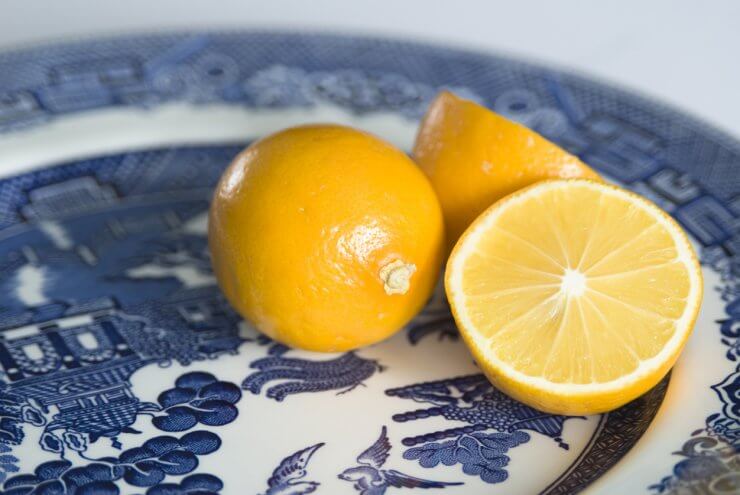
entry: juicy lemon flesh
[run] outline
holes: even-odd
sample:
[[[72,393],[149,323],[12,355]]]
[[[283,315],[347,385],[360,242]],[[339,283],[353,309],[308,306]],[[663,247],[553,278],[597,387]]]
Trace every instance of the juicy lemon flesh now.
[[[585,180],[548,181],[526,189],[501,201],[479,217],[458,243],[448,264],[447,289],[460,329],[489,376],[519,399],[551,412],[572,413],[599,412],[628,402],[659,381],[672,365],[693,326],[701,295],[701,276],[694,252],[678,225],[654,205],[625,190]]]

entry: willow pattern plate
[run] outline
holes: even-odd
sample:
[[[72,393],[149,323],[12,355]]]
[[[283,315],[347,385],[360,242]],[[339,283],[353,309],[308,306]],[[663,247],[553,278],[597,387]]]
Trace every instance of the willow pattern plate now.
[[[417,44],[336,36],[259,32],[205,33],[127,37],[39,47],[0,54],[0,251],[0,486],[5,494],[350,494],[379,495],[423,489],[453,494],[572,493],[588,487],[595,493],[737,493],[740,488],[740,374],[737,363],[740,347],[740,144],[705,125],[666,107],[589,80],[508,59]],[[458,337],[443,297],[439,296],[403,331],[381,344],[345,354],[321,355],[292,350],[258,335],[229,308],[213,281],[204,233],[210,191],[226,164],[247,142],[281,127],[312,121],[340,122],[373,131],[408,150],[421,112],[440,88],[451,89],[531,127],[575,153],[607,177],[655,200],[682,224],[701,251],[708,290],[695,333],[670,378],[633,403],[608,414],[586,417],[552,416],[524,406],[491,387],[476,368]]]

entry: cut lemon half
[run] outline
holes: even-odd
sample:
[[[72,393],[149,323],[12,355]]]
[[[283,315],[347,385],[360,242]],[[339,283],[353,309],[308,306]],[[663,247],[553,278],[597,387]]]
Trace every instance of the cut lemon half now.
[[[692,329],[699,309],[703,290],[701,271],[694,251],[680,225],[648,200],[618,187],[583,179],[543,181],[502,199],[480,215],[459,239],[448,262],[444,285],[458,326],[476,361],[493,384],[516,399],[544,411],[560,414],[589,414],[612,410],[643,394],[663,378],[675,362]]]
[[[451,247],[473,220],[493,203],[522,188],[547,179],[585,178],[599,180],[599,176],[576,157],[527,127],[506,118],[472,101],[461,98],[444,90],[433,101],[420,125],[413,150],[414,159],[429,178],[439,198],[446,224],[448,243]]]

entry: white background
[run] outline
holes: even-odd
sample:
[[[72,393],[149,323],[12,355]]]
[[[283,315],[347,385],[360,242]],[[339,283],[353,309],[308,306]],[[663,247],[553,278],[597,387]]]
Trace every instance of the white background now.
[[[469,47],[529,58],[591,74],[656,97],[682,108],[740,137],[740,0],[563,0],[449,1],[427,0],[273,0],[258,2],[247,0],[137,0],[115,1],[85,0],[0,0],[0,49],[47,40],[160,29],[189,29],[201,27],[309,29],[427,40],[442,44]]]

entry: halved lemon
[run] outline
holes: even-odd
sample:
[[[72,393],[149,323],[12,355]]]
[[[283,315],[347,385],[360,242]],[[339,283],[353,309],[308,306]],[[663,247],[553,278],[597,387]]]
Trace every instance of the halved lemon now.
[[[448,243],[451,248],[460,236],[479,214],[495,202],[522,188],[546,179],[585,178],[599,180],[599,175],[577,158],[531,129],[495,113],[483,106],[443,90],[433,101],[420,125],[413,150],[414,159],[429,178],[439,198],[445,221]]]
[[[503,198],[479,216],[460,238],[447,264],[445,287],[458,327],[482,370],[494,385],[515,398],[540,410],[560,414],[591,414],[615,409],[644,393],[660,381],[674,364],[692,329],[699,310],[703,288],[701,271],[694,251],[681,227],[653,203],[622,188],[583,179],[544,181]]]

